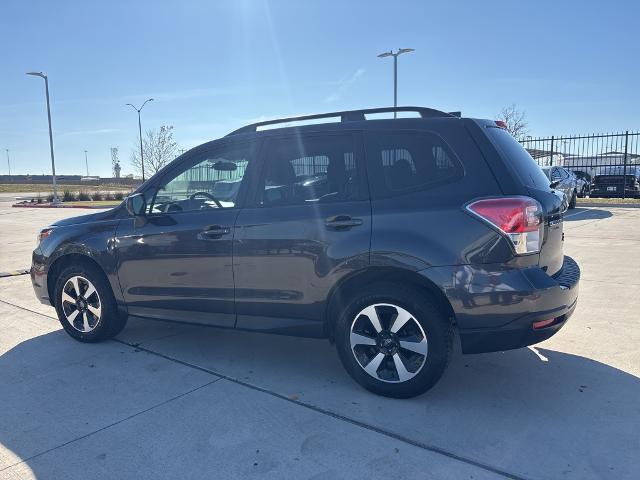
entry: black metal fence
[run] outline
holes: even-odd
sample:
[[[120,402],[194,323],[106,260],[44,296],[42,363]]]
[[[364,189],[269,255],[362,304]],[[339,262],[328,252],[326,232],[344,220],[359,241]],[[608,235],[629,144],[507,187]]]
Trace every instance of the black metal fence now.
[[[590,181],[599,174],[610,174],[614,172],[624,178],[634,166],[640,168],[640,132],[625,131],[627,132],[600,134],[541,137],[528,137],[520,139],[520,143],[525,147],[540,166],[558,165],[575,172]],[[621,196],[625,196],[624,187]]]

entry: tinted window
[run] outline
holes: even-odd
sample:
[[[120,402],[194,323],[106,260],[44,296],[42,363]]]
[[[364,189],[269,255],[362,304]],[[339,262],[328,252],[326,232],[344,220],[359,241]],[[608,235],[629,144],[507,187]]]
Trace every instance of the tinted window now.
[[[551,171],[551,179],[554,181],[558,181],[562,179],[563,177],[562,169],[558,168],[553,168]]]
[[[504,129],[496,127],[491,127],[486,129],[489,137],[507,161],[511,164],[523,183],[528,186],[538,188],[549,189],[549,181],[538,165],[532,157],[516,139]]]
[[[359,198],[356,170],[356,160],[353,139],[349,136],[329,136],[325,137],[295,137],[273,140],[268,147],[265,164],[264,182],[262,187],[261,204],[265,206],[296,205],[354,200]]]
[[[249,162],[250,152],[250,146],[217,149],[203,154],[186,164],[182,169],[169,175],[158,190],[151,208],[152,213],[187,211],[200,210],[214,208],[231,208],[235,207],[236,202],[241,183]]]
[[[618,176],[622,176],[625,172],[627,176],[628,175],[636,176],[640,176],[640,169],[630,166],[625,167],[623,166],[609,166],[605,167],[602,167],[597,170],[596,175],[602,176],[607,175]]]
[[[367,152],[368,164],[377,179],[373,194],[377,196],[391,195],[423,189],[453,180],[461,176],[463,172],[462,167],[449,148],[439,136],[430,133],[410,132],[371,134],[368,138]]]
[[[562,179],[568,179],[570,176],[570,172],[563,168],[559,168],[559,169],[561,176]]]

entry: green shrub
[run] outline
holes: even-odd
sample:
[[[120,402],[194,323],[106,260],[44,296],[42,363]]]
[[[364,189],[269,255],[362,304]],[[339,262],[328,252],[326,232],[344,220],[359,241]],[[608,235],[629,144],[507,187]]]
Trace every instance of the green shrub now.
[[[122,201],[124,199],[124,195],[123,192],[116,192],[114,195],[114,199],[120,201]]]
[[[87,201],[91,200],[91,197],[89,193],[85,191],[80,191],[78,195],[78,200],[83,201]]]
[[[65,201],[72,201],[76,200],[76,197],[74,193],[73,193],[69,190],[64,190],[62,200]]]
[[[94,201],[98,201],[103,200],[104,195],[103,194],[101,191],[97,190],[91,194],[91,199]]]
[[[54,195],[52,194],[48,194],[46,198],[46,201],[49,203],[53,202],[54,198]]]
[[[113,192],[107,192],[104,197],[105,200],[109,200],[111,201],[115,200],[115,196]]]

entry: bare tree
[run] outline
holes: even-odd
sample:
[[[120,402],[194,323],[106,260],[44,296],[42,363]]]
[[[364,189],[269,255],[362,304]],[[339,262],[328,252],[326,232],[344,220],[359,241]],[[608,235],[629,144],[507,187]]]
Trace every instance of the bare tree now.
[[[515,103],[507,106],[502,109],[499,115],[499,119],[505,122],[507,131],[514,137],[518,139],[524,138],[529,131],[528,124],[525,118],[525,112],[518,109]]]
[[[173,136],[173,126],[168,126],[162,125],[159,130],[150,130],[146,131],[143,141],[143,148],[145,176],[150,176],[154,174],[177,156],[178,145]],[[131,151],[131,163],[136,173],[142,174],[142,165],[140,159],[140,154],[139,143]]]

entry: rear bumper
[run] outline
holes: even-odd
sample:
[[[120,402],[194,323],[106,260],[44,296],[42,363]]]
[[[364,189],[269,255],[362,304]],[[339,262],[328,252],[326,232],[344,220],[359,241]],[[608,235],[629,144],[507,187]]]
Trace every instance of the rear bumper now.
[[[556,334],[566,323],[574,311],[577,304],[577,298],[572,305],[565,309],[561,315],[555,316],[557,312],[550,314],[542,314],[538,312],[522,318],[505,327],[495,329],[459,330],[463,353],[483,353],[516,349],[542,342]],[[535,321],[553,319],[553,321],[549,326],[535,330],[532,325]]]
[[[573,313],[577,304],[580,274],[580,269],[572,258],[565,256],[561,270],[553,276],[549,276],[539,267],[512,269],[496,267],[494,271],[485,266],[460,266],[445,275],[453,274],[454,278],[450,285],[443,288],[450,302],[456,317],[463,353],[479,353],[514,349],[538,343],[551,337],[562,328]],[[533,329],[533,322],[552,320],[551,324],[539,329]],[[442,286],[437,277],[439,273],[431,271],[427,277]]]
[[[618,185],[600,185],[592,187],[590,192],[590,196],[595,197],[619,197],[623,196],[623,190],[625,196],[632,197],[636,197],[640,196],[640,188],[631,185],[627,185],[624,189],[622,184]]]
[[[571,257],[565,256],[562,268],[553,278],[547,275],[538,268],[538,272],[525,272],[533,288],[528,294],[536,306],[535,310],[528,312],[497,328],[460,329],[460,335],[463,353],[478,353],[516,349],[541,342],[551,337],[564,326],[575,310],[577,303],[580,270],[577,264]],[[553,320],[548,326],[538,329],[533,328],[534,321]]]

